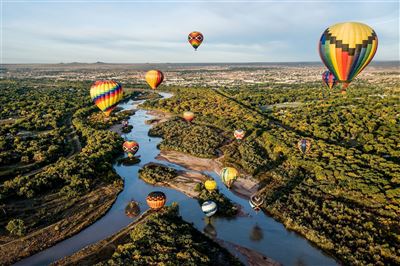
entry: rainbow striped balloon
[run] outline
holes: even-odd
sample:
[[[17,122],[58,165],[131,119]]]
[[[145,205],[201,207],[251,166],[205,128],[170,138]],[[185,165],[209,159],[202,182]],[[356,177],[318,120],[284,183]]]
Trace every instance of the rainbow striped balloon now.
[[[373,58],[376,52],[378,44],[378,39],[374,30],[367,25],[356,22],[346,22],[333,25],[325,30],[320,39],[319,46],[319,51],[321,59],[326,66],[343,85],[343,91],[347,88],[349,84],[370,62]]]
[[[117,105],[119,101],[123,98],[123,92],[121,84],[115,81],[111,80],[100,80],[94,82],[90,89],[90,95],[92,99],[99,109],[107,116],[111,115],[110,114]]]

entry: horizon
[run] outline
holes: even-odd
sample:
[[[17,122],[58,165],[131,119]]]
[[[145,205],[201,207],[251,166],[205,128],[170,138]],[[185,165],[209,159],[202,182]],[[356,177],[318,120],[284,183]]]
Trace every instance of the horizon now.
[[[316,64],[325,65],[320,61],[300,61],[270,62],[266,61],[252,62],[244,62],[246,61],[240,62],[105,62],[101,61],[93,62],[85,62],[73,61],[71,62],[66,62],[44,63],[36,62],[28,63],[24,62],[20,63],[1,63],[0,65],[61,65],[66,64],[64,65],[73,64],[98,64],[121,65],[135,65],[158,64],[185,64],[189,65],[204,64],[302,64],[300,63],[308,64],[313,63],[311,64]],[[384,63],[399,63],[400,65],[400,60],[373,60],[369,65]]]

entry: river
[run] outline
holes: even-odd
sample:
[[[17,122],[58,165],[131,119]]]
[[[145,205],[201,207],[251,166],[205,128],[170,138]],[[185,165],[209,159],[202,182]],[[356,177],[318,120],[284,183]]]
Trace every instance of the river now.
[[[181,170],[186,170],[182,166],[154,159],[159,153],[157,146],[162,138],[149,137],[148,132],[151,126],[145,124],[145,121],[154,118],[146,110],[138,109],[136,113],[130,117],[129,124],[134,127],[131,133],[122,136],[128,139],[133,139],[139,143],[140,148],[137,154],[141,156],[141,163],[132,166],[114,165],[115,170],[124,180],[124,188],[111,208],[103,217],[79,233],[63,241],[30,257],[23,259],[14,265],[47,265],[63,257],[68,256],[90,244],[97,242],[117,232],[135,220],[125,215],[125,208],[129,201],[133,200],[138,201],[142,212],[148,208],[145,199],[148,193],[154,190],[163,191],[167,196],[167,205],[178,201],[180,208],[180,213],[184,220],[193,223],[198,230],[202,231],[206,228],[206,232],[212,232],[219,239],[237,244],[259,252],[284,265],[319,265],[323,266],[338,265],[336,261],[325,254],[296,233],[286,230],[282,224],[261,212],[255,213],[249,205],[247,200],[241,198],[226,188],[217,174],[213,172],[204,172],[204,174],[210,175],[217,181],[219,190],[232,201],[242,206],[244,211],[251,215],[247,217],[225,218],[213,217],[208,225],[199,205],[195,199],[190,198],[181,192],[168,188],[151,186],[138,178],[138,170],[150,162],[160,163]],[[131,109],[136,109],[138,104],[144,101],[131,101],[118,105],[126,110]],[[170,93],[159,93],[165,98],[172,97]]]

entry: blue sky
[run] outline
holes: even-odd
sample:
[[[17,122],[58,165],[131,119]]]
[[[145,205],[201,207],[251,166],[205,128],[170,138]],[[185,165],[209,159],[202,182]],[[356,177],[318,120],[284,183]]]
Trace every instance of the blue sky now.
[[[379,45],[375,60],[399,60],[399,1],[360,2],[318,1],[299,2],[291,1],[266,1],[262,2],[248,1],[235,2],[231,1],[199,1],[139,2],[93,0],[89,1],[65,0],[61,2],[46,0],[18,1],[2,1],[2,38],[1,47],[3,63],[48,63],[71,62],[94,62],[99,61],[117,63],[200,62],[272,62],[319,61],[317,43],[322,32],[330,25],[345,21],[357,21],[365,23],[375,29],[379,39]],[[195,30],[204,33],[205,40],[196,53],[187,42],[187,34]]]

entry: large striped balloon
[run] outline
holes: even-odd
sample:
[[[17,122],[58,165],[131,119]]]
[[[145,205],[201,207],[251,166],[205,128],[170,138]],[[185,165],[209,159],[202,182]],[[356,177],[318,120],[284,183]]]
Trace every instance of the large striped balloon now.
[[[164,76],[162,72],[158,70],[151,70],[146,73],[145,78],[147,82],[152,89],[156,89],[162,82],[164,78]]]
[[[333,87],[337,82],[337,80],[333,73],[329,71],[324,71],[322,75],[322,80],[325,85],[329,87],[329,89],[332,89]]]
[[[200,46],[204,39],[202,33],[196,31],[192,32],[188,35],[188,40],[189,42],[196,51],[199,46]]]
[[[351,81],[370,63],[376,52],[378,44],[378,39],[374,30],[367,25],[356,22],[346,22],[333,25],[326,29],[320,38],[319,47],[320,56],[323,62],[326,66],[335,76],[339,81],[343,83],[343,90],[345,90]]]
[[[231,167],[226,167],[222,169],[220,175],[222,180],[226,186],[230,189],[235,180],[238,178],[238,172],[235,168]]]
[[[211,217],[213,215],[217,212],[217,205],[214,201],[208,200],[203,203],[201,209],[202,207],[202,210],[207,217]]]
[[[93,83],[90,89],[90,94],[92,99],[101,111],[103,111],[106,116],[109,116],[113,109],[114,110],[118,103],[123,97],[123,92],[121,84],[115,81],[111,80],[100,80]]]

